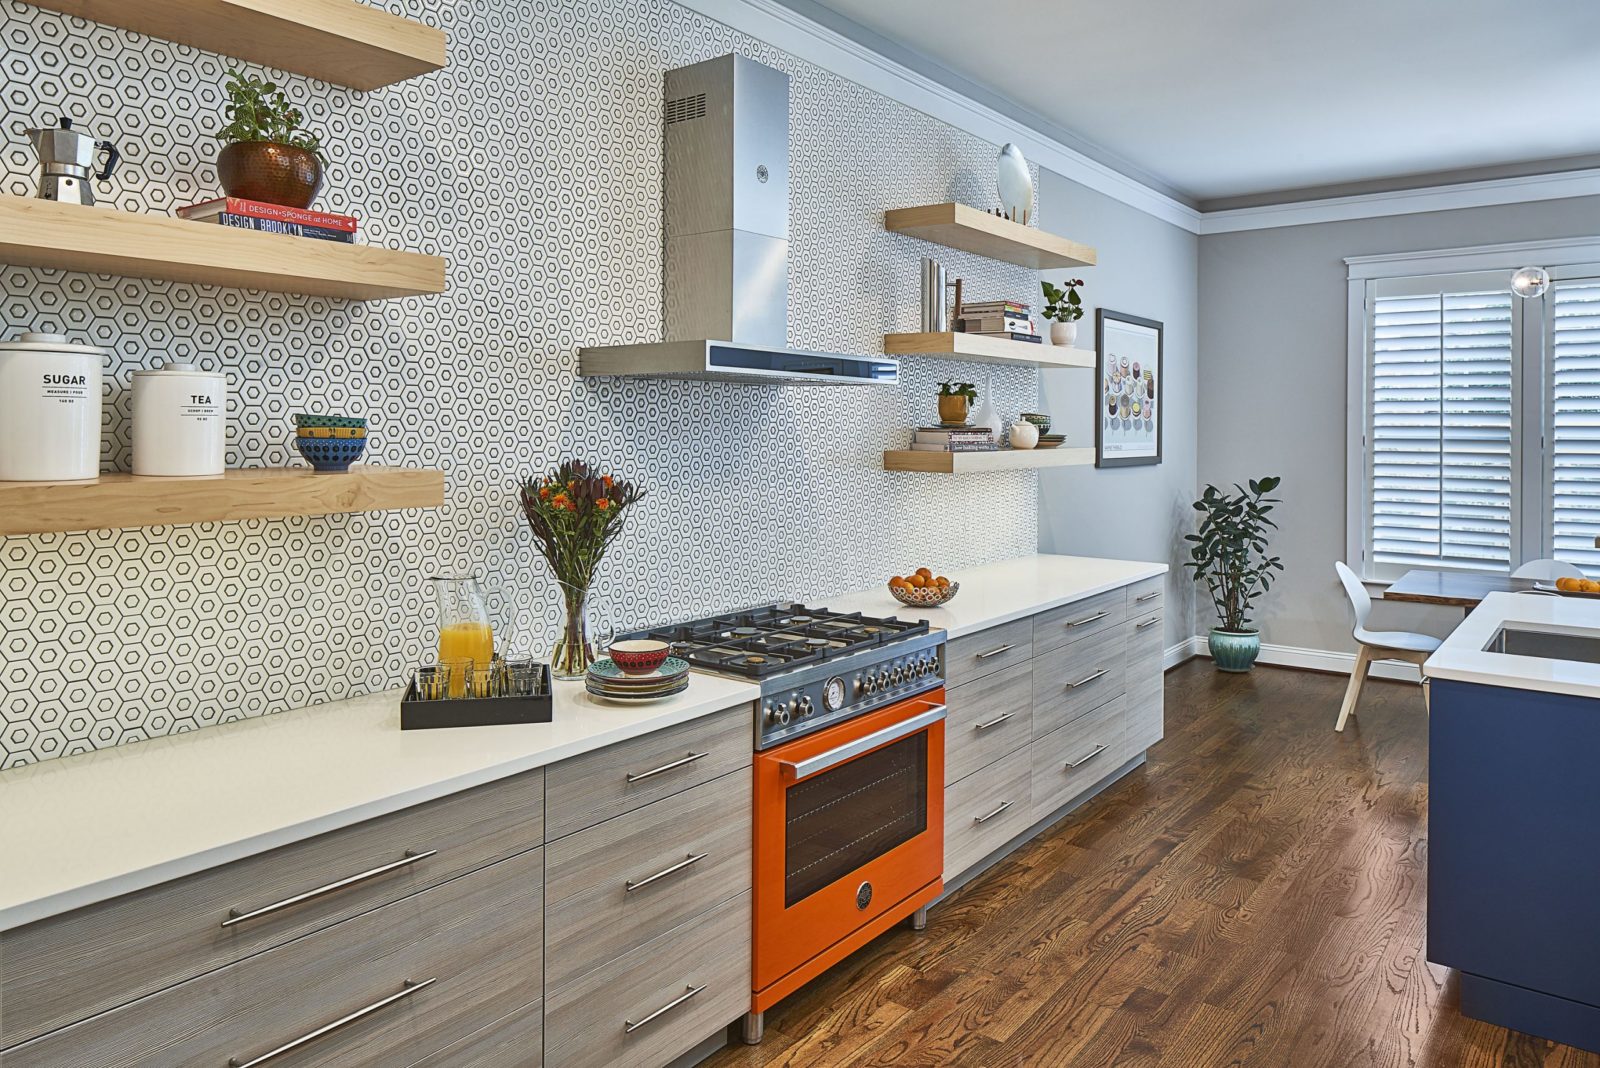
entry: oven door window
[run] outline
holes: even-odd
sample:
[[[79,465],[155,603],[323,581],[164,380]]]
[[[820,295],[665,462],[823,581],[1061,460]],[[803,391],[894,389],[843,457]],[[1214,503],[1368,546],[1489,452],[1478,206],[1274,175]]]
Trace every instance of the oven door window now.
[[[928,732],[923,731],[818,774],[785,789],[785,906],[789,908],[809,895],[841,879],[926,830],[928,806]]]

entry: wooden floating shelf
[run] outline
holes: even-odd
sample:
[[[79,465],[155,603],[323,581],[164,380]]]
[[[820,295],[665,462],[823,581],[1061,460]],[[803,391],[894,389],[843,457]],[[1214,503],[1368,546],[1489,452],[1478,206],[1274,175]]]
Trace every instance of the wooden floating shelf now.
[[[884,451],[884,470],[956,474],[1088,465],[1094,464],[1094,448],[1059,448],[1026,450],[1008,449],[979,452],[945,452],[906,450]]]
[[[1046,367],[1094,368],[1097,364],[1094,351],[955,332],[937,333],[896,333],[884,335],[884,353],[896,357],[923,355],[974,362]]]
[[[280,517],[325,515],[443,505],[445,476],[441,470],[357,465],[346,472],[320,473],[308,468],[269,468],[231,469],[221,476],[175,478],[106,474],[91,482],[0,482],[0,535],[108,529]]]
[[[956,249],[1038,270],[1096,265],[1097,255],[1094,248],[957,203],[951,203],[890,210],[885,214],[885,228]]]
[[[441,30],[351,0],[65,0],[31,0],[36,6],[361,90],[374,89],[442,68],[446,62],[446,36]]]
[[[439,257],[370,246],[259,232],[163,216],[0,194],[0,263],[362,300],[440,293],[445,290],[445,261]]]

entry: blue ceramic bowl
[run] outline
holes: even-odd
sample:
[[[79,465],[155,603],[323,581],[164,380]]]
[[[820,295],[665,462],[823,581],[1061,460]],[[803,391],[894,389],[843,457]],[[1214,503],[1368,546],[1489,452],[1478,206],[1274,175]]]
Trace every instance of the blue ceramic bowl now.
[[[297,449],[316,471],[343,472],[363,454],[367,438],[328,438],[306,437],[296,435],[295,442]]]

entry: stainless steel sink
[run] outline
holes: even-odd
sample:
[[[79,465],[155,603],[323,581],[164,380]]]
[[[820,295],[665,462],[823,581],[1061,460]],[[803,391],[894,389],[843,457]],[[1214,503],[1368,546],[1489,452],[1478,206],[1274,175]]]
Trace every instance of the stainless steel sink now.
[[[1484,651],[1546,659],[1592,663],[1600,663],[1600,633],[1571,633],[1503,626],[1492,639]]]

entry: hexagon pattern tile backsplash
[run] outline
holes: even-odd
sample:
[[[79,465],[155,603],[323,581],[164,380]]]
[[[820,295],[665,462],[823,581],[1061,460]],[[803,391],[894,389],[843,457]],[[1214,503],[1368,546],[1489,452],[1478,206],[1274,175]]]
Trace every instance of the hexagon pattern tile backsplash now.
[[[791,344],[860,354],[879,351],[883,331],[916,328],[920,257],[938,254],[976,299],[1033,294],[1032,273],[883,231],[884,209],[951,199],[992,204],[996,147],[665,0],[386,0],[385,9],[443,27],[450,39],[447,69],[367,94],[272,70],[323,137],[331,166],[318,207],[360,215],[363,241],[447,256],[450,290],[443,296],[363,303],[0,265],[0,331],[53,330],[109,349],[103,468],[128,468],[130,371],[169,359],[194,360],[229,377],[229,466],[293,464],[290,413],[307,409],[367,415],[373,423],[370,462],[444,467],[448,486],[444,509],[11,537],[0,542],[0,763],[10,766],[397,686],[437,636],[426,577],[474,571],[485,575],[501,631],[516,650],[545,653],[559,614],[551,583],[514,505],[518,478],[574,454],[638,478],[651,491],[601,570],[594,614],[622,626],[664,621],[787,597],[818,599],[925,563],[945,571],[1035,551],[1036,477],[1027,472],[958,477],[884,473],[879,455],[932,415],[937,381],[960,376],[989,389],[1006,421],[1037,401],[1035,371],[911,359],[895,388],[817,388],[579,379],[578,347],[659,338],[662,325],[662,71],[736,50],[791,75]],[[228,58],[0,0],[4,127],[0,192],[33,195],[33,154],[20,131],[65,114],[121,147],[126,159],[97,195],[119,209],[163,213],[215,194],[215,130]]]

